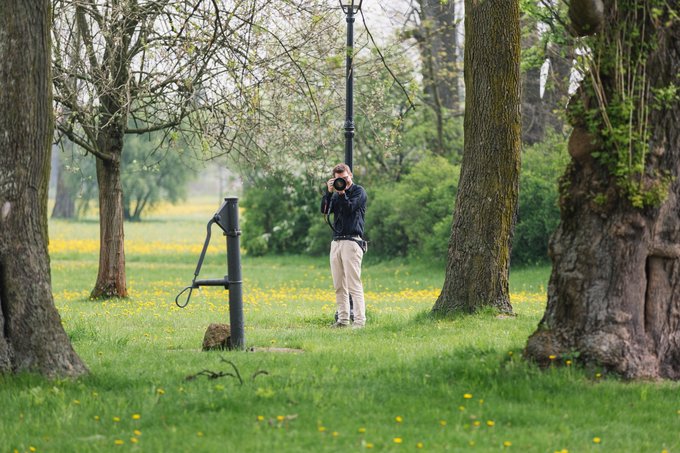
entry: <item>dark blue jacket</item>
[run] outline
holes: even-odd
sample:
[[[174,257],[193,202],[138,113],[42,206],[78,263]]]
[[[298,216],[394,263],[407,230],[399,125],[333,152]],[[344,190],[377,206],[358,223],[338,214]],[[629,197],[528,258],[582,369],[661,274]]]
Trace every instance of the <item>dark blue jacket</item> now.
[[[321,212],[324,214],[334,213],[334,221],[333,225],[334,233],[334,237],[343,236],[364,236],[364,220],[366,208],[367,196],[366,192],[363,187],[353,183],[345,192],[343,196],[336,193],[327,192],[323,197],[321,203]]]

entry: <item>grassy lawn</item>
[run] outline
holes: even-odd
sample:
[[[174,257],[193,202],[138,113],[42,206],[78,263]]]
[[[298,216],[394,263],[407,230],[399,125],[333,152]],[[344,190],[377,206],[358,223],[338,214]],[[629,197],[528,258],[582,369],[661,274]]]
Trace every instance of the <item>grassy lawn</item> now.
[[[230,351],[205,353],[200,350],[203,334],[210,322],[228,322],[227,293],[214,287],[199,291],[184,310],[174,306],[175,294],[190,283],[205,235],[205,225],[218,206],[207,203],[194,205],[192,212],[168,208],[145,223],[125,225],[129,299],[99,302],[86,299],[96,278],[98,228],[96,222],[50,222],[53,290],[67,333],[92,374],[74,381],[46,381],[36,376],[0,377],[0,452],[105,452],[114,451],[171,452],[441,451],[602,452],[680,452],[680,385],[670,382],[624,382],[595,370],[563,366],[541,371],[521,359],[521,350],[542,316],[549,268],[519,269],[511,273],[512,304],[518,316],[498,319],[492,312],[435,321],[426,316],[443,282],[443,269],[422,264],[369,262],[364,268],[368,323],[366,330],[329,330],[334,311],[333,295],[327,258],[289,257],[243,258],[245,337],[248,347],[301,349],[299,353]],[[225,275],[223,239],[215,227],[210,251],[200,278],[216,278]],[[212,380],[204,376],[186,380],[203,370],[232,374]]]

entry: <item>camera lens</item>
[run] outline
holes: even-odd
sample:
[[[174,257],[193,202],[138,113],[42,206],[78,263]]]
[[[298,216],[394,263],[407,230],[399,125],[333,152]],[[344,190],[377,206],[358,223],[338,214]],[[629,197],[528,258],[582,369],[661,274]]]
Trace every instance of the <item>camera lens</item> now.
[[[336,178],[333,182],[333,187],[338,191],[342,191],[346,188],[347,184],[347,183],[344,178]]]

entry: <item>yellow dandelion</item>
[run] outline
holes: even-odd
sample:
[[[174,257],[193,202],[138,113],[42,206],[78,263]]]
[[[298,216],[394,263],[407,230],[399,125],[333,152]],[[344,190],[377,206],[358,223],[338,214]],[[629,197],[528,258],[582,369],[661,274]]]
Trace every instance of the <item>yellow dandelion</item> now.
[[[402,423],[403,421],[403,417],[401,416],[397,416],[396,415],[395,420],[398,423]]]
[[[565,363],[568,367],[569,366],[572,364],[572,361],[570,360],[566,360]]]
[[[458,407],[459,411],[465,411],[465,407],[461,405],[461,406]]]
[[[476,419],[473,423],[473,424],[475,427],[479,427],[481,424],[481,422],[477,420]]]
[[[440,419],[439,424],[443,427],[447,425],[447,421],[445,420],[441,420]]]
[[[130,440],[130,442],[134,444],[138,442],[138,439],[135,437],[131,437]]]
[[[513,351],[508,351],[508,355],[511,356],[513,355]]]
[[[366,432],[366,428],[362,427],[361,427],[359,428],[358,429],[358,433],[364,434]]]
[[[37,448],[33,446],[29,446],[29,450],[32,452],[36,452],[37,450]]]
[[[366,443],[365,446],[366,449],[370,449],[374,448],[374,444],[372,443]]]
[[[136,413],[137,414],[133,414],[132,417],[133,420],[137,420],[141,419],[141,415]]]
[[[556,359],[556,355],[549,355],[549,360],[554,360]]]
[[[115,416],[112,418],[113,422],[120,422],[121,419],[119,418],[121,417]]]
[[[600,373],[596,373],[595,375],[595,379],[596,378],[598,379],[602,377],[602,374]]]
[[[318,429],[319,432],[324,432],[326,431],[326,427],[322,426],[319,426]]]
[[[96,415],[92,418],[96,421],[100,421],[100,416],[98,415]]]
[[[423,442],[419,442],[416,444],[416,448],[421,449],[425,446],[424,445]]]
[[[393,440],[393,442],[397,444],[401,444],[403,441],[403,439],[399,437],[395,437]]]
[[[114,442],[115,445],[124,445],[124,441],[120,439],[116,439]]]
[[[504,447],[510,447],[512,444],[512,442],[508,441],[504,441],[503,444]]]
[[[257,421],[259,422],[264,421],[264,418],[266,418],[262,415],[258,415],[257,417]]]
[[[136,435],[134,436],[141,436],[142,432],[141,431],[136,429],[137,430],[135,430],[132,432]]]
[[[197,437],[203,437],[204,435],[204,433],[200,431],[199,431],[196,433]]]
[[[160,388],[158,389],[157,390],[157,394],[160,395],[164,395],[165,393],[164,389]]]
[[[597,437],[594,437],[593,439],[593,443],[598,444],[602,443],[601,442],[601,438]]]
[[[278,415],[277,417],[277,421],[279,422],[283,422],[285,420],[285,416],[281,415]]]
[[[474,447],[476,444],[476,442],[472,440],[471,440],[467,443],[472,447]]]
[[[337,437],[339,436],[339,432],[335,431],[333,431],[332,434],[333,437]]]
[[[487,423],[487,426],[491,427],[495,426],[495,422],[492,420],[487,420],[486,425]]]
[[[472,399],[473,397],[473,395],[469,393],[465,393],[463,396],[464,399]]]

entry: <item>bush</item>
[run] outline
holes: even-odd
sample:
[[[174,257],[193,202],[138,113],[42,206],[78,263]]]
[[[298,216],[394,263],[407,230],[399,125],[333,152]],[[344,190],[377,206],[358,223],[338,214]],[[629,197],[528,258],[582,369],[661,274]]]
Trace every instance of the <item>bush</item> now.
[[[370,241],[368,257],[382,259],[408,257],[445,262],[447,254],[460,168],[442,157],[428,157],[416,164],[397,182],[392,181],[365,187],[368,194],[366,221],[366,238]],[[272,175],[255,177],[245,188],[242,204],[244,208],[243,246],[251,255],[280,254],[303,254],[319,255],[328,253],[332,233],[319,211],[322,183],[313,178],[296,176],[282,171]],[[526,265],[546,262],[548,239],[559,223],[558,192],[558,177],[563,171],[569,158],[562,137],[555,137],[527,148],[523,153],[518,218],[513,237],[512,264]]]
[[[381,258],[390,258],[400,256],[409,256],[445,260],[460,169],[441,157],[429,157],[418,163],[402,179],[399,183],[390,183],[376,188],[374,199],[370,202],[367,212],[367,234],[371,241],[371,250]]]
[[[520,177],[520,188],[518,221],[515,228],[512,251],[512,263],[522,265],[535,264],[547,261],[548,257],[547,252],[550,235],[556,230],[560,220],[558,201],[559,197],[558,184],[558,178],[563,172],[569,159],[566,149],[566,143],[563,138],[556,136],[525,149],[522,158],[522,169]]]
[[[245,188],[242,203],[244,209],[243,220],[243,246],[247,253],[254,255],[301,253],[305,252],[309,242],[308,233],[313,223],[321,218],[318,209],[320,198],[317,181],[283,172],[278,172],[267,176],[255,176]]]

